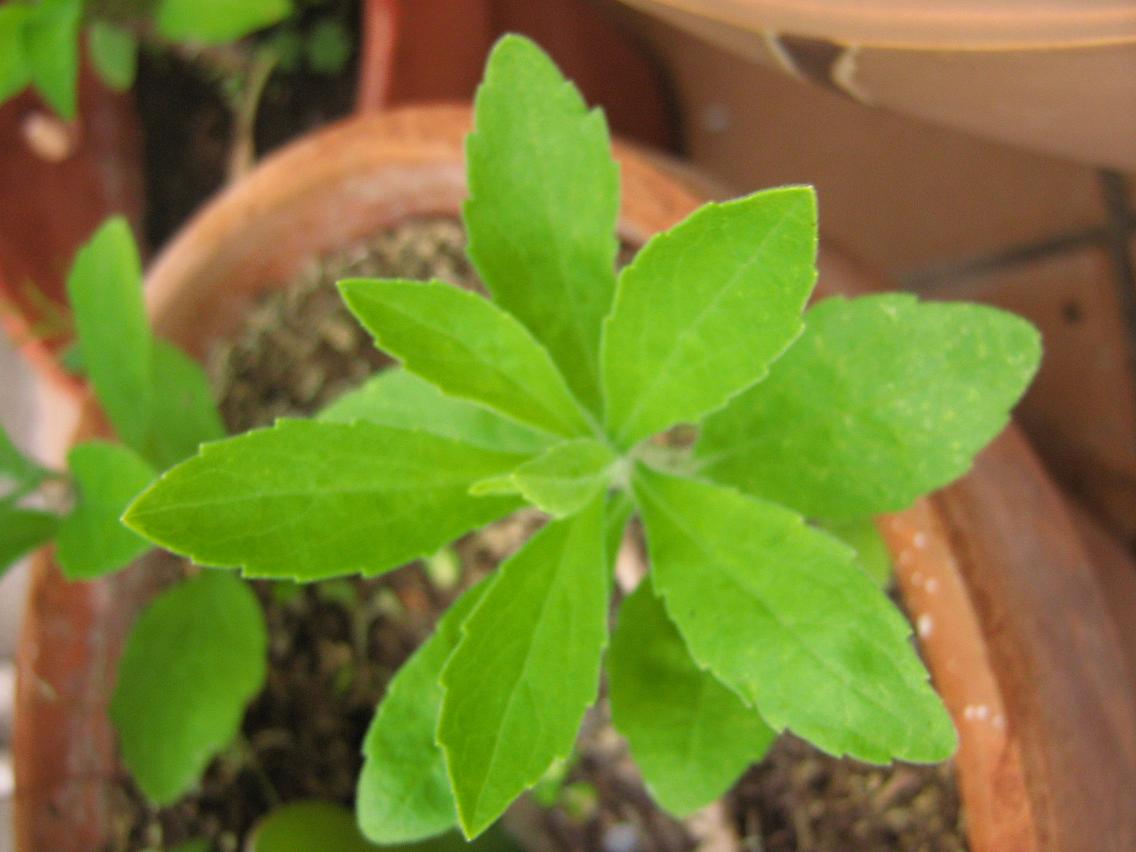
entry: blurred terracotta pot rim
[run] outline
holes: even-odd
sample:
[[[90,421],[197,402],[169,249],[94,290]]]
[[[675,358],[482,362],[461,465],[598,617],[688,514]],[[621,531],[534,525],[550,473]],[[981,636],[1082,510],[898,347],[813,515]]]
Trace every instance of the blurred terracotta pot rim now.
[[[845,45],[899,49],[957,51],[1042,50],[1078,48],[1136,42],[1136,4],[1131,0],[623,0],[626,4],[647,10],[661,6],[745,30],[809,37]]]

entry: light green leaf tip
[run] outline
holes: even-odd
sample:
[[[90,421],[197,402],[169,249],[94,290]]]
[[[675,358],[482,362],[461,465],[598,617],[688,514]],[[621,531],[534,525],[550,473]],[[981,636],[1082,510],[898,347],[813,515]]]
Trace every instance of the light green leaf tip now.
[[[592,439],[585,438],[556,444],[544,453],[524,463],[508,474],[479,481],[471,487],[471,494],[477,495],[519,493],[531,504],[557,518],[568,516],[582,509],[591,502],[611,484],[614,470],[619,460],[607,445]]]
[[[131,501],[154,480],[156,473],[145,461],[126,447],[94,441],[76,445],[68,455],[68,467],[74,479],[77,491],[75,508],[61,522],[57,537],[57,557],[65,577],[74,580],[90,580],[121,569],[150,548],[151,544],[121,523],[120,518]]]
[[[589,508],[571,518],[549,523],[500,569],[491,589],[463,625],[463,638],[445,666],[441,678],[445,693],[437,737],[443,748],[462,829],[470,839],[485,830],[521,792],[536,783],[555,760],[569,754],[585,710],[594,702],[598,690],[600,658],[607,636],[608,569],[605,558],[603,500],[597,499]]]
[[[679,422],[696,422],[760,379],[802,330],[801,313],[814,284],[817,231],[816,199],[812,188],[796,186],[769,190],[724,203],[704,205],[675,227],[652,238],[620,275],[613,310],[604,323],[602,351],[606,425],[617,446],[626,448]]]
[[[598,356],[601,323],[610,308],[615,279],[616,225],[619,208],[619,169],[613,159],[605,120],[600,110],[589,111],[576,88],[564,78],[550,58],[529,39],[507,34],[493,47],[475,100],[474,129],[466,143],[470,196],[462,210],[469,238],[468,254],[496,302],[519,319],[548,350],[576,396],[596,415],[601,409]]]
[[[157,805],[168,805],[194,786],[211,758],[235,739],[247,703],[260,691],[266,676],[267,632],[260,606],[250,587],[228,572],[206,571],[165,591],[142,612],[127,639],[108,713],[118,733],[122,759],[145,795]]]
[[[145,452],[151,428],[152,397],[155,391],[152,372],[153,344],[141,291],[141,263],[128,221],[117,215],[104,222],[76,255],[67,280],[68,299],[74,314],[77,336],[82,350],[85,369],[101,405],[122,442],[141,453]]]

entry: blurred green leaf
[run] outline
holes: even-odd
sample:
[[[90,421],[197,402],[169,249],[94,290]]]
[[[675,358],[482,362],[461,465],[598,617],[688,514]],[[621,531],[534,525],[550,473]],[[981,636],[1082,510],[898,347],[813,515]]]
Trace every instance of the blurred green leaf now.
[[[145,461],[126,447],[94,441],[77,445],[68,454],[68,465],[77,486],[76,506],[62,521],[57,536],[57,556],[64,574],[70,579],[93,579],[124,567],[151,547],[148,542],[126,527],[119,520],[129,503],[154,480],[156,473]]]
[[[196,41],[204,43],[223,43],[238,39],[286,18],[292,11],[291,0],[161,0],[157,14],[158,31],[165,37],[175,41]]]
[[[25,54],[34,84],[46,101],[63,119],[70,120],[75,117],[77,104],[77,85],[79,58],[78,40],[82,11],[82,0],[39,0],[24,27],[24,42]]]
[[[20,2],[9,2],[0,6],[0,104],[22,91],[31,82],[32,76],[30,62],[25,47],[25,26],[31,15],[31,5]]]
[[[261,689],[266,675],[267,631],[259,603],[250,586],[230,572],[208,570],[163,592],[141,614],[127,639],[109,712],[118,734],[123,761],[147,798],[159,805],[169,804],[194,786],[211,758],[234,741],[247,704]]]
[[[88,28],[88,50],[94,67],[105,84],[116,91],[125,91],[132,85],[136,74],[138,45],[130,32],[107,22],[95,20]]]
[[[306,56],[309,67],[318,74],[333,76],[339,73],[345,68],[352,53],[352,46],[349,34],[339,21],[329,18],[318,21],[308,35],[306,42]]]
[[[20,508],[13,501],[2,501],[0,505],[0,577],[20,558],[51,539],[58,527],[59,519],[56,515],[44,512]]]
[[[333,850],[337,852],[374,852],[381,848],[368,842],[361,833],[351,812],[340,804],[315,800],[292,802],[275,808],[256,824],[249,837],[246,846],[247,852],[312,852],[316,850]]]

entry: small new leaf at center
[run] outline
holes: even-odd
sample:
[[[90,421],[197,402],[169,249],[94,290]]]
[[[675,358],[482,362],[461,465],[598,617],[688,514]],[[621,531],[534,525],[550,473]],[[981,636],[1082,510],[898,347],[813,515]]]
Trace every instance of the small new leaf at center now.
[[[477,483],[471,489],[472,494],[518,492],[536,507],[555,517],[565,517],[583,509],[610,484],[618,458],[607,445],[592,439],[585,438],[561,443],[551,448],[541,455],[523,464],[509,474]]]

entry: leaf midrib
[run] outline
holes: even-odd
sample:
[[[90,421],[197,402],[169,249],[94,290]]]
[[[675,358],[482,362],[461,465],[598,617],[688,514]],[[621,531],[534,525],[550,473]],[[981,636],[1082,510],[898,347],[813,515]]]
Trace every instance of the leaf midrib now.
[[[440,335],[502,382],[510,390],[513,397],[527,400],[534,404],[538,412],[549,418],[566,435],[577,434],[577,425],[561,418],[561,412],[555,407],[551,407],[527,385],[515,380],[447,329],[429,322],[424,318],[410,313],[389,302],[376,300],[382,308],[393,312],[412,325],[417,325]],[[533,347],[538,360],[533,363],[542,363],[551,372],[549,377],[566,398],[562,400],[583,417],[579,406],[565,382],[563,377],[544,348],[519,321],[512,320],[518,324],[515,330],[520,333],[520,339],[526,339]],[[404,359],[404,368],[436,387],[444,394],[449,390],[443,385],[421,372]],[[486,400],[466,394],[465,390],[457,389],[452,394],[490,406],[496,413],[500,406],[500,402]],[[375,334],[381,348],[383,333],[376,329]],[[526,417],[524,421],[528,425],[530,418]],[[504,314],[509,319],[513,319],[510,315]]]
[[[676,360],[685,355],[687,342],[712,310],[716,309],[721,300],[738,286],[739,279],[764,257],[768,242],[792,218],[787,212],[761,238],[749,259],[734,271],[714,295],[683,330],[663,361],[652,373],[652,377],[639,394],[635,404],[625,417],[619,435],[620,442],[626,440],[628,433],[635,431],[636,419],[648,400],[654,398],[660,384],[665,380],[669,380],[671,368]],[[778,355],[785,350],[795,337],[790,336],[778,353],[773,354],[757,374],[755,381],[759,381],[768,371],[768,367]],[[801,324],[798,319],[798,335]]]

